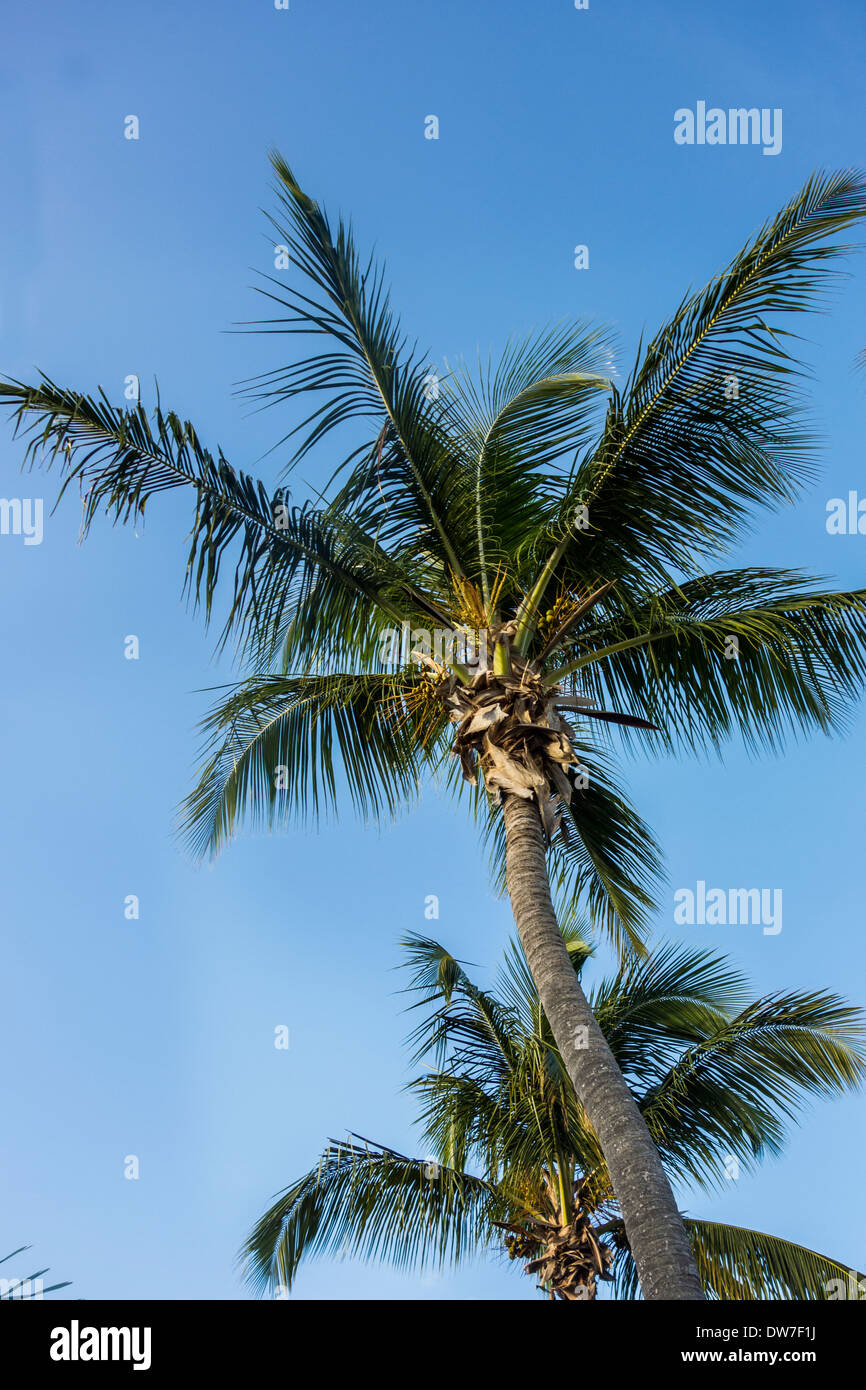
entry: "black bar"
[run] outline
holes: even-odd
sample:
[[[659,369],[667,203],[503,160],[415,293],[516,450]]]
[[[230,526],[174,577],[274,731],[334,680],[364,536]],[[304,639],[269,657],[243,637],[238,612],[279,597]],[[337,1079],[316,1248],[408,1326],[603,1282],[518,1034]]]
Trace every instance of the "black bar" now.
[[[527,1301],[451,1301],[445,1310],[441,1301],[370,1302],[258,1301],[67,1301],[58,1299],[4,1304],[0,1312],[0,1357],[4,1372],[39,1371],[55,1384],[69,1377],[133,1376],[135,1382],[162,1383],[164,1377],[241,1369],[252,1375],[272,1371],[298,1383],[314,1374],[327,1385],[344,1370],[356,1375],[364,1371],[415,1386],[450,1370],[464,1382],[481,1366],[512,1377],[535,1364],[535,1375],[552,1355],[558,1379],[572,1370],[576,1385],[595,1364],[619,1373],[634,1365],[651,1377],[680,1366],[687,1380],[703,1378],[706,1366],[716,1364],[735,1376],[741,1367],[761,1367],[772,1383],[774,1372],[806,1367],[822,1379],[856,1363],[866,1320],[856,1301],[685,1304],[601,1301],[577,1306]],[[458,1352],[468,1337],[478,1353],[468,1362]],[[92,1349],[107,1359],[89,1359]]]

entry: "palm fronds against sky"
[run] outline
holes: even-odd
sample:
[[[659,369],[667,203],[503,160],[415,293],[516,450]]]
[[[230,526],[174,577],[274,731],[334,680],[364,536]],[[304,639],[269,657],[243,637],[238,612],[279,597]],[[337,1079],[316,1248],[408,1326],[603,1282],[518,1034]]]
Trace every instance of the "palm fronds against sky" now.
[[[182,820],[195,852],[217,851],[245,818],[271,826],[351,804],[362,814],[388,814],[413,801],[428,776],[452,770],[453,727],[443,687],[472,675],[453,655],[411,657],[430,633],[486,632],[491,661],[537,691],[536,705],[562,734],[571,764],[544,763],[563,833],[551,851],[566,914],[584,892],[596,925],[624,944],[640,946],[659,860],[650,835],[617,786],[602,745],[611,723],[650,750],[714,750],[735,734],[754,747],[781,747],[790,735],[841,728],[864,680],[864,591],[836,592],[818,578],[783,568],[712,569],[752,525],[757,511],[789,505],[812,476],[814,447],[795,330],[800,314],[821,304],[847,246],[841,237],[866,209],[866,186],[859,172],[816,174],[700,292],[688,294],[645,345],[620,384],[613,380],[610,333],[581,322],[515,337],[498,359],[437,374],[396,318],[380,267],[362,255],[346,220],[331,221],[274,154],[278,208],[273,229],[290,252],[291,271],[264,281],[273,316],[252,325],[280,346],[311,345],[243,388],[255,402],[290,410],[277,450],[291,470],[313,454],[327,463],[332,481],[299,505],[204,445],[195,426],[161,405],[124,408],[43,378],[36,386],[2,381],[0,393],[29,437],[29,462],[62,464],[63,486],[80,485],[85,530],[101,510],[123,522],[142,515],[159,492],[179,492],[190,500],[191,536],[185,584],[209,617],[221,606],[223,639],[236,642],[248,675],[221,694],[205,725],[206,753]],[[488,728],[463,749],[463,772],[489,774],[499,735]],[[410,635],[396,662],[382,660],[388,632]],[[334,455],[348,425],[357,442],[345,458]]]
[[[639,1297],[635,1269],[599,1145],[571,1086],[520,949],[512,944],[493,990],[483,990],[439,942],[414,936],[404,943],[414,1007],[422,1016],[408,1040],[419,1071],[409,1088],[418,1102],[422,1157],[409,1156],[357,1135],[328,1145],[317,1164],[285,1190],[257,1223],[244,1248],[247,1278],[260,1293],[292,1286],[303,1260],[317,1255],[384,1261],[413,1274],[480,1256],[515,1259],[547,1296],[573,1301],[594,1298],[603,1283],[617,1299]],[[781,1152],[787,1131],[806,1103],[860,1087],[865,1067],[863,1014],[837,995],[817,989],[753,997],[743,976],[722,955],[667,945],[597,984],[591,996],[594,1012],[639,1104],[671,1178],[696,1190],[719,1191]],[[825,1300],[852,1273],[848,1264],[778,1236],[718,1222],[688,1218],[686,1225],[708,1298]],[[573,929],[566,936],[574,970],[582,972],[590,952]]]
[[[583,908],[623,955],[642,951],[655,891],[659,851],[607,768],[609,729],[659,752],[717,750],[735,733],[751,747],[781,747],[790,736],[842,729],[866,678],[866,590],[838,592],[818,578],[786,569],[718,567],[762,511],[791,504],[811,475],[814,449],[794,328],[829,289],[848,229],[866,214],[866,180],[855,170],[815,175],[700,292],[688,294],[638,353],[621,386],[612,374],[610,334],[582,322],[515,337],[495,363],[451,369],[440,379],[392,309],[382,269],[358,250],[350,224],[329,218],[275,153],[280,244],[289,250],[290,274],[265,284],[271,317],[250,326],[280,341],[310,344],[243,388],[259,404],[291,408],[280,441],[287,477],[313,453],[326,459],[330,480],[299,505],[204,445],[195,426],[161,405],[125,408],[52,382],[0,382],[0,395],[29,439],[24,462],[61,465],[64,489],[78,481],[85,532],[99,511],[124,522],[142,517],[156,493],[180,491],[191,503],[186,588],[209,620],[222,607],[221,640],[236,642],[244,679],[221,693],[208,720],[204,759],[182,815],[189,842],[198,853],[217,852],[245,818],[271,827],[350,804],[363,813],[389,814],[412,802],[435,773],[469,792],[507,876],[517,927],[571,1080],[589,1110],[608,1163],[646,1297],[700,1300],[701,1282],[667,1178],[651,1141],[651,1111],[641,1118],[569,965],[550,897],[550,878],[559,891],[561,921]],[[572,1042],[579,1017],[592,1035],[593,1056]],[[354,431],[349,454],[339,442],[345,426]]]

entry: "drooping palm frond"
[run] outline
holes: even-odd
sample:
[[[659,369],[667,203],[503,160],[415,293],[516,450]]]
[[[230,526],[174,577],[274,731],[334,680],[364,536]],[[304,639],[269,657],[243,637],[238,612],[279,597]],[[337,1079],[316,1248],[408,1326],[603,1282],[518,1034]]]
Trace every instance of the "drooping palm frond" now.
[[[531,1147],[530,1163],[542,1163],[545,1155],[543,1139],[535,1125],[529,1134],[523,1126],[516,1124],[508,1100],[508,1078],[504,1073],[497,1082],[483,1075],[477,1065],[474,1073],[449,1067],[439,1070],[432,1068],[412,1081],[408,1088],[416,1099],[418,1121],[425,1144],[437,1159],[462,1171],[479,1169],[491,1183],[498,1184],[512,1166],[516,1150],[522,1147],[524,1159]]]
[[[826,1301],[834,1280],[842,1280],[847,1291],[852,1274],[856,1283],[865,1276],[833,1259],[773,1235],[716,1222],[689,1220],[687,1225],[704,1285],[711,1297],[725,1301],[770,1299],[806,1301]]]
[[[348,789],[357,814],[394,814],[418,795],[424,773],[448,756],[441,739],[447,723],[441,705],[429,697],[429,683],[413,672],[252,677],[228,689],[204,723],[209,742],[195,786],[182,807],[181,818],[191,848],[199,855],[218,852],[244,817],[271,828],[336,807],[338,783]]]
[[[811,1096],[829,1097],[860,1087],[866,1074],[862,1013],[833,993],[817,991],[769,994],[708,1030],[705,1037],[686,1048],[667,1071],[664,1057],[648,1051],[642,1060],[643,1087],[639,1102],[649,1128],[669,1170],[682,1180],[693,1180],[712,1188],[725,1178],[724,1160],[733,1155],[748,1171],[765,1153],[778,1154],[789,1122]]]
[[[829,1298],[848,1297],[852,1282],[855,1290],[863,1275],[836,1260],[779,1237],[746,1228],[708,1221],[687,1219],[686,1225],[707,1297],[718,1301],[825,1301]],[[608,1236],[616,1252],[613,1268],[615,1297],[622,1299],[638,1299],[640,1295],[636,1271],[625,1241],[621,1222],[613,1222]]]
[[[86,532],[101,509],[119,522],[141,517],[153,495],[186,487],[195,501],[185,579],[190,592],[209,617],[227,551],[237,549],[226,635],[235,624],[248,632],[279,626],[286,608],[303,606],[315,586],[319,608],[332,624],[353,625],[356,631],[377,608],[399,624],[404,615],[386,586],[405,592],[410,587],[404,575],[395,578],[392,568],[383,574],[379,555],[308,506],[281,510],[279,517],[262,483],[234,469],[219,451],[216,458],[202,445],[192,424],[156,405],[151,419],[141,402],[133,410],[113,407],[102,392],[97,398],[63,389],[44,377],[38,387],[0,381],[0,401],[11,405],[16,426],[30,435],[24,462],[50,464],[61,456],[63,482],[60,496],[77,479],[83,494],[82,526]]]
[[[384,631],[404,621],[425,621],[437,611],[417,584],[420,566],[409,559],[397,565],[372,536],[368,536],[352,519],[309,504],[280,510],[280,538],[285,537],[285,546],[251,552],[235,586],[236,596],[226,629],[238,626],[245,655],[257,671],[375,669]]]
[[[246,1279],[261,1292],[276,1284],[291,1288],[301,1257],[346,1254],[365,1260],[382,1259],[402,1269],[419,1269],[459,1261],[462,1256],[475,1254],[492,1237],[492,1220],[507,1216],[507,1207],[492,1184],[430,1160],[410,1158],[379,1145],[351,1141],[331,1142],[316,1167],[285,1191],[258,1222],[243,1249]]]
[[[789,570],[750,569],[706,575],[634,604],[620,600],[618,613],[597,615],[590,629],[570,634],[570,661],[550,673],[550,681],[570,679],[575,689],[626,714],[641,714],[657,727],[640,735],[642,744],[664,748],[715,749],[737,731],[751,748],[783,746],[788,733],[841,729],[866,679],[866,590],[836,593],[819,589],[820,580]]]
[[[650,912],[654,908],[663,873],[663,855],[648,825],[629,803],[616,780],[611,765],[602,752],[579,740],[580,763],[574,777],[571,800],[563,802],[563,831],[555,841],[549,857],[551,881],[561,920],[570,921],[584,911],[596,930],[609,938],[619,953],[630,950],[642,955]]]

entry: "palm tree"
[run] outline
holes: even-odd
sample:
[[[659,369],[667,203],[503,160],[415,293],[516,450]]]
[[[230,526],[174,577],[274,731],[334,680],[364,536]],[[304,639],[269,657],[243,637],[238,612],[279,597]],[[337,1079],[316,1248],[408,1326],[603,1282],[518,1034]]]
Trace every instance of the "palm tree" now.
[[[200,851],[217,851],[248,812],[272,825],[351,801],[361,813],[389,814],[417,795],[427,776],[447,767],[469,785],[505,878],[522,944],[561,1055],[605,1155],[646,1299],[703,1296],[687,1234],[649,1131],[583,994],[559,931],[551,883],[570,913],[578,895],[620,946],[640,948],[659,858],[651,838],[610,777],[609,755],[589,733],[612,723],[655,750],[717,748],[735,732],[754,745],[780,746],[788,732],[837,729],[864,679],[864,592],[835,593],[801,573],[764,569],[711,572],[707,566],[745,532],[752,509],[789,503],[807,477],[812,441],[803,421],[803,376],[792,353],[791,315],[811,307],[827,283],[838,234],[866,212],[866,181],[853,171],[815,176],[703,291],[686,297],[645,348],[622,387],[613,383],[609,335],[578,323],[510,342],[498,364],[450,371],[441,381],[398,325],[375,262],[361,259],[347,223],[332,224],[278,155],[273,156],[281,214],[272,223],[303,287],[269,276],[264,292],[279,312],[251,327],[268,333],[313,336],[312,354],[244,386],[262,404],[313,403],[279,443],[292,449],[291,466],[345,425],[358,441],[321,495],[299,506],[204,447],[193,425],[161,406],[124,408],[52,383],[0,383],[17,425],[32,431],[24,462],[61,462],[65,487],[80,482],[85,531],[101,509],[126,522],[141,516],[154,493],[186,488],[194,503],[186,584],[210,617],[227,555],[236,548],[223,639],[235,638],[250,675],[221,698],[207,723],[211,744],[185,815],[191,842]]]
[[[518,1260],[551,1300],[595,1299],[599,1281],[609,1281],[615,1298],[638,1297],[637,1274],[607,1164],[568,1076],[521,949],[513,942],[493,991],[483,991],[439,942],[415,936],[405,942],[417,1007],[430,1010],[410,1036],[414,1062],[433,1061],[408,1087],[419,1097],[422,1140],[433,1158],[413,1158],[357,1137],[329,1145],[314,1168],[286,1190],[257,1223],[244,1248],[248,1281],[260,1291],[291,1286],[304,1257],[342,1253],[415,1270],[497,1252]],[[865,1071],[863,1014],[836,995],[817,990],[752,998],[745,980],[723,956],[669,944],[623,966],[590,995],[593,1011],[673,1180],[714,1188],[781,1148],[787,1123],[808,1096],[830,1096],[859,1086]],[[850,1278],[849,1266],[776,1236],[710,1221],[688,1220],[686,1226],[706,1296],[717,1299],[822,1299],[830,1280]],[[564,934],[573,969],[579,977],[590,951],[573,928]]]

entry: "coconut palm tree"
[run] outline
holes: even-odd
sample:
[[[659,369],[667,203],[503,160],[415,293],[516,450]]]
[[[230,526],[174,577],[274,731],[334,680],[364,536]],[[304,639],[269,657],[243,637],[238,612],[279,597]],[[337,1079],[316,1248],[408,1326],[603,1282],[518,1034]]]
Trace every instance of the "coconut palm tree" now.
[[[359,1137],[329,1144],[315,1167],[287,1189],[256,1224],[243,1250],[249,1282],[260,1291],[291,1287],[303,1258],[338,1254],[380,1259],[411,1271],[504,1252],[553,1300],[595,1299],[600,1281],[609,1282],[614,1298],[638,1297],[637,1272],[604,1156],[567,1073],[523,954],[513,942],[494,988],[485,992],[439,942],[414,936],[405,942],[416,1007],[428,1011],[410,1037],[414,1063],[430,1062],[408,1088],[418,1097],[425,1158],[412,1158]],[[672,1179],[715,1190],[781,1148],[787,1124],[809,1096],[830,1096],[858,1087],[866,1070],[864,1015],[838,996],[819,990],[752,997],[746,981],[723,956],[668,944],[623,966],[589,995],[593,1013],[625,1077]],[[778,1237],[718,1222],[689,1219],[685,1224],[707,1298],[717,1299],[823,1299],[832,1280],[849,1281],[850,1266]],[[573,927],[563,934],[573,969],[579,977],[590,951]]]
[[[141,517],[154,494],[184,489],[193,501],[187,584],[210,617],[230,551],[235,552],[222,637],[237,640],[249,676],[221,698],[207,725],[211,744],[185,815],[194,847],[215,852],[249,813],[272,825],[347,803],[375,816],[399,809],[443,767],[463,776],[490,835],[530,968],[563,1059],[605,1154],[646,1298],[702,1298],[700,1279],[668,1180],[643,1118],[586,1001],[561,936],[550,885],[562,891],[567,913],[579,895],[620,946],[640,948],[658,860],[653,841],[610,777],[610,750],[599,742],[611,724],[656,750],[717,748],[735,732],[754,745],[780,746],[788,733],[839,728],[864,679],[864,593],[834,593],[803,574],[766,569],[712,571],[710,566],[746,529],[755,510],[789,503],[808,476],[811,447],[791,324],[826,288],[840,233],[866,212],[866,181],[852,171],[813,177],[704,290],[687,296],[645,347],[623,383],[613,381],[609,335],[577,323],[510,342],[498,363],[438,373],[399,327],[377,265],[360,257],[350,225],[332,222],[274,154],[280,210],[272,224],[299,284],[268,276],[264,291],[278,311],[255,330],[313,338],[311,353],[243,387],[264,404],[310,404],[279,442],[294,463],[352,430],[353,447],[321,494],[299,506],[205,447],[193,425],[161,406],[124,408],[51,382],[0,384],[18,426],[32,431],[25,462],[61,461],[65,487],[79,481],[85,530],[102,509],[124,522]]]

